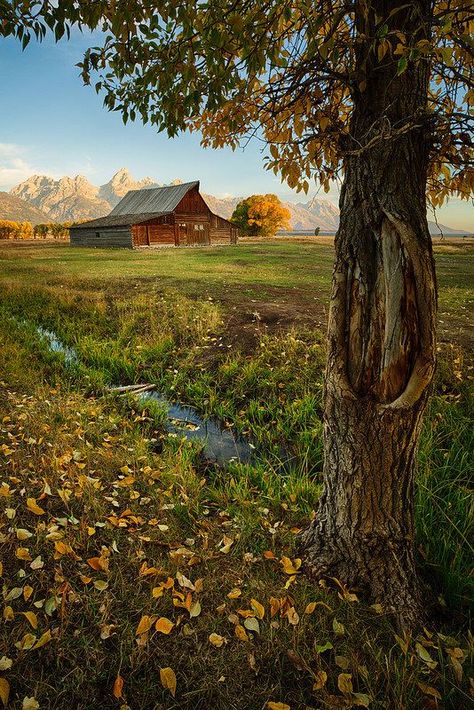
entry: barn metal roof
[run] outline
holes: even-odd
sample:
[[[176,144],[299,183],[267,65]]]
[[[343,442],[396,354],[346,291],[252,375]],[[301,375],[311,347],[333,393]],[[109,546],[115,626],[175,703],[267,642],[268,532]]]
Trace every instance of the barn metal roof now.
[[[122,226],[126,227],[153,219],[170,213],[168,212],[151,212],[114,215],[112,212],[110,215],[74,225],[71,226],[70,229],[88,229],[109,227],[118,226]]]
[[[109,215],[125,215],[149,213],[165,213],[172,212],[189,190],[195,187],[199,190],[199,181],[191,182],[156,188],[148,188],[129,191],[115,207]]]

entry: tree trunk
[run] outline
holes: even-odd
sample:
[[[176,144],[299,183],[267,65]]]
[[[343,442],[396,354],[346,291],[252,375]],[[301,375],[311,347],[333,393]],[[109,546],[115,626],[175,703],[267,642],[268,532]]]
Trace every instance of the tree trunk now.
[[[421,606],[414,559],[413,489],[418,440],[435,362],[436,285],[431,243],[426,216],[426,179],[430,147],[430,131],[426,108],[429,77],[427,62],[410,63],[404,73],[397,74],[397,58],[388,53],[380,60],[372,41],[381,25],[374,12],[362,13],[362,2],[355,21],[359,38],[355,73],[357,84],[345,162],[345,178],[340,200],[341,220],[335,243],[335,262],[329,323],[325,402],[325,440],[324,489],[315,519],[303,536],[303,556],[307,573],[314,578],[330,576],[358,589],[394,613],[403,625],[414,625],[419,618]],[[405,3],[388,0],[376,3],[378,17],[385,17],[388,29],[402,31],[413,43],[429,37],[431,3],[427,0]]]

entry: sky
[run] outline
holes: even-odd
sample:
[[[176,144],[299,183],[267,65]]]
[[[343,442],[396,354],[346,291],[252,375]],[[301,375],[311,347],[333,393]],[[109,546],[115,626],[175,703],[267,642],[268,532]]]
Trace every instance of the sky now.
[[[2,98],[0,116],[0,190],[7,190],[34,174],[43,174],[56,178],[81,174],[97,185],[107,182],[117,170],[126,166],[137,180],[147,176],[162,184],[178,178],[184,181],[200,179],[202,191],[221,197],[273,192],[286,201],[303,202],[316,195],[338,204],[338,190],[334,186],[327,195],[316,187],[308,196],[292,191],[271,172],[264,170],[262,144],[255,140],[239,150],[201,148],[198,134],[183,134],[173,140],[138,121],[124,126],[118,113],[108,112],[93,87],[83,86],[76,63],[80,61],[84,49],[91,44],[90,39],[75,32],[70,41],[64,40],[56,44],[49,38],[39,44],[33,40],[23,52],[17,40],[0,38],[0,94]],[[469,203],[453,199],[437,211],[437,218],[440,223],[465,231],[474,231],[474,207]]]

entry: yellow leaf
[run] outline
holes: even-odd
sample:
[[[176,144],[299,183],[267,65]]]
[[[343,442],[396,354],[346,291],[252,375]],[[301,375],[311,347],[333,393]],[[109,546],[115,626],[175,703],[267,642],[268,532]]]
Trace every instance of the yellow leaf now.
[[[96,571],[108,571],[109,567],[109,562],[107,557],[102,556],[98,557],[89,558],[87,561],[90,567]]]
[[[345,673],[340,673],[338,676],[338,682],[337,680],[339,690],[343,693],[353,693],[352,675]]]
[[[23,699],[22,706],[22,710],[39,710],[40,706],[37,700],[33,697],[26,697]]]
[[[8,681],[4,678],[0,678],[0,698],[2,701],[4,707],[6,707],[8,703],[9,696],[10,690],[10,685]]]
[[[195,601],[191,606],[189,610],[189,613],[191,618],[199,616],[201,612],[201,605],[199,601]]]
[[[73,554],[73,551],[70,545],[65,543],[62,541],[56,541],[55,544],[55,549],[58,554],[58,557],[62,555]]]
[[[15,643],[16,647],[21,650],[30,650],[35,644],[37,640],[35,636],[30,633],[26,633],[20,641]]]
[[[297,574],[300,567],[302,563],[301,559],[298,558],[293,561],[290,558],[283,556],[280,561],[282,565],[284,574],[293,575]]]
[[[104,580],[98,580],[94,581],[94,587],[100,591],[103,591],[108,588],[108,582]]]
[[[29,551],[28,548],[20,547],[16,549],[16,557],[21,560],[28,561],[32,559]]]
[[[269,701],[268,703],[267,701],[267,706],[268,710],[291,710],[291,707],[287,704],[281,702],[277,702]]]
[[[422,692],[426,695],[429,695],[437,699],[441,700],[442,698],[441,693],[435,688],[424,683],[420,681],[417,682],[418,686]]]
[[[23,587],[23,596],[25,601],[27,601],[31,596],[33,592],[34,591],[32,587],[28,585],[25,585],[24,589]]]
[[[299,616],[294,607],[290,607],[287,612],[287,616],[288,620],[291,625],[296,626],[299,622]]]
[[[231,599],[235,599],[241,596],[242,592],[241,593],[241,589],[237,588],[233,588],[227,595],[228,598]]]
[[[156,631],[168,635],[174,627],[174,623],[169,620],[168,618],[164,617],[160,617],[156,622],[155,627]]]
[[[33,647],[35,651],[36,650],[47,644],[52,638],[51,631],[47,630],[47,631],[42,634],[42,635]]]
[[[160,669],[160,679],[162,684],[164,688],[169,690],[174,698],[175,697],[177,684],[176,676],[174,672],[171,667],[168,667]]]
[[[226,639],[218,634],[212,632],[209,636],[209,640],[211,644],[217,647],[222,647],[226,641]]]
[[[249,639],[248,635],[245,629],[241,624],[237,624],[235,627],[235,634],[239,640],[244,641],[248,641]]]
[[[265,610],[262,604],[257,601],[258,600],[252,599],[251,600],[251,605],[255,612],[257,617],[260,619],[264,619]]]
[[[32,533],[26,529],[18,528],[16,530],[16,536],[18,540],[23,541],[33,536],[33,533]]]
[[[272,597],[270,597],[270,614],[272,618],[277,614],[280,609],[281,605],[280,600],[276,598]]]
[[[27,502],[26,503],[27,507],[29,510],[37,515],[41,515],[45,514],[45,511],[37,504],[36,499],[32,498],[27,498]]]
[[[124,679],[119,675],[121,674],[117,674],[117,676],[114,682],[113,689],[113,694],[115,698],[119,699],[122,697],[123,693]]]
[[[429,668],[433,669],[439,664],[433,660],[429,653],[420,643],[416,643],[416,650],[419,657],[427,664]]]
[[[3,611],[3,616],[6,621],[10,621],[14,619],[14,615],[13,608],[10,606],[6,606]]]
[[[315,681],[313,685],[313,690],[318,690],[324,687],[327,681],[327,674],[326,672],[321,670],[315,673]]]
[[[41,555],[39,555],[30,563],[30,568],[34,570],[42,569],[44,567],[44,563],[42,560]]]
[[[136,635],[140,635],[149,631],[153,624],[156,617],[151,617],[147,615],[143,615],[139,623],[136,631]]]
[[[37,629],[38,623],[37,619],[37,615],[33,612],[29,611],[25,612],[22,612],[29,622],[33,629]]]

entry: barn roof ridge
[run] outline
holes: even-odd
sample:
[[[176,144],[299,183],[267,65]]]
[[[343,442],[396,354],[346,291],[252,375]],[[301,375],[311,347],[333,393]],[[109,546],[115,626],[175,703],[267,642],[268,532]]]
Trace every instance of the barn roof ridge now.
[[[181,187],[187,187],[190,189],[196,185],[199,189],[200,181],[198,180],[194,181],[184,182],[174,184],[145,187],[132,189],[127,191],[126,195],[132,192],[152,192],[160,190],[167,190],[172,188]]]
[[[128,191],[115,207],[111,211],[109,216],[135,214],[133,213],[142,214],[148,212],[152,213],[173,211],[186,194],[193,188],[199,189],[199,180],[187,183],[183,183],[155,188],[144,188]]]

